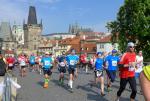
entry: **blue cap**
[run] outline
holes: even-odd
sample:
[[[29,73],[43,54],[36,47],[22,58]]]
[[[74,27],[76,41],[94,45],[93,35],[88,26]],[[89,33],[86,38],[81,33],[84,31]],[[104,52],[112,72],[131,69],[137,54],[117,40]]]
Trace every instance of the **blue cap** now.
[[[112,53],[117,53],[117,51],[118,50],[114,49],[113,48]]]
[[[75,49],[71,49],[71,52],[75,52]]]
[[[97,55],[102,54],[100,55],[104,54],[101,52],[97,52]]]

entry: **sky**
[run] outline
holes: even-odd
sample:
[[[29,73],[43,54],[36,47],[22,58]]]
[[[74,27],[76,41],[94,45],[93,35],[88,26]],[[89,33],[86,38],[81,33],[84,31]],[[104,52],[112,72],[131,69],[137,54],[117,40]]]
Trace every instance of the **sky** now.
[[[68,32],[69,26],[69,24],[73,24],[77,23],[84,28],[88,27],[92,29],[96,32],[108,32],[107,28],[105,27],[107,23],[116,19],[117,13],[120,7],[124,4],[124,0],[0,0],[0,22],[4,21],[8,21],[11,25],[15,24],[22,25],[24,18],[27,23],[27,19],[29,10],[29,6],[35,6],[36,8],[36,12],[38,21],[40,24],[41,18],[43,22],[43,30],[42,34],[47,34],[63,32]]]

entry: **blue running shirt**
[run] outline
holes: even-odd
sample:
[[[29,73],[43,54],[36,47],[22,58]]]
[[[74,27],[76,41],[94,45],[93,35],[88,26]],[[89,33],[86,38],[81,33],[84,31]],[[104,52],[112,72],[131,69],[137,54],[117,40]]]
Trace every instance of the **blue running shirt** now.
[[[61,55],[58,59],[59,62],[65,62],[63,61],[67,58],[66,57],[62,55],[62,57]]]
[[[95,64],[95,69],[98,70],[102,70],[103,69],[103,65],[104,61],[103,58],[97,58]]]
[[[110,55],[106,57],[106,62],[108,62],[108,70],[117,70],[118,64],[118,63],[120,60],[118,56],[114,56]]]
[[[41,61],[43,64],[43,68],[46,69],[50,69],[52,65],[52,58],[50,57],[43,57]]]
[[[79,57],[76,55],[67,55],[66,60],[69,66],[75,66],[79,60]]]
[[[31,63],[29,64],[35,64],[35,56],[30,56],[29,62]]]

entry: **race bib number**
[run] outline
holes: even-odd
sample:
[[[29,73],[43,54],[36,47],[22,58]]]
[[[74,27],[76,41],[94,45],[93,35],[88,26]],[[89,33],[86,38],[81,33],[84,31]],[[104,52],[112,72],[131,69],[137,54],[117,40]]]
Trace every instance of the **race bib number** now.
[[[12,62],[10,65],[9,63],[9,66],[13,66]]]
[[[134,71],[136,69],[132,66],[130,66],[129,69],[129,71]]]
[[[70,65],[75,65],[75,60],[70,60]]]
[[[96,71],[96,73],[97,77],[103,76],[102,75],[102,71]]]
[[[25,66],[25,61],[21,61],[20,65],[23,66]]]
[[[50,66],[50,62],[48,61],[46,61],[44,62],[46,66]]]
[[[64,64],[66,63],[62,62],[61,61],[60,66],[64,67],[66,65]]]
[[[117,66],[117,61],[112,61],[112,66]]]
[[[31,61],[32,62],[34,62],[33,58]]]

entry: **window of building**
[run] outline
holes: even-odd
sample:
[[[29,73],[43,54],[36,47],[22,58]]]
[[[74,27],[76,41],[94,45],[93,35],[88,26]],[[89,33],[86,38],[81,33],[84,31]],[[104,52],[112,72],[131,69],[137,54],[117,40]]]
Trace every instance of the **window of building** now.
[[[10,45],[6,44],[6,48],[7,47]]]
[[[100,44],[100,49],[103,49],[104,48],[104,44]]]
[[[96,47],[93,47],[93,51],[96,51]]]
[[[34,45],[34,50],[36,50],[36,45]]]

